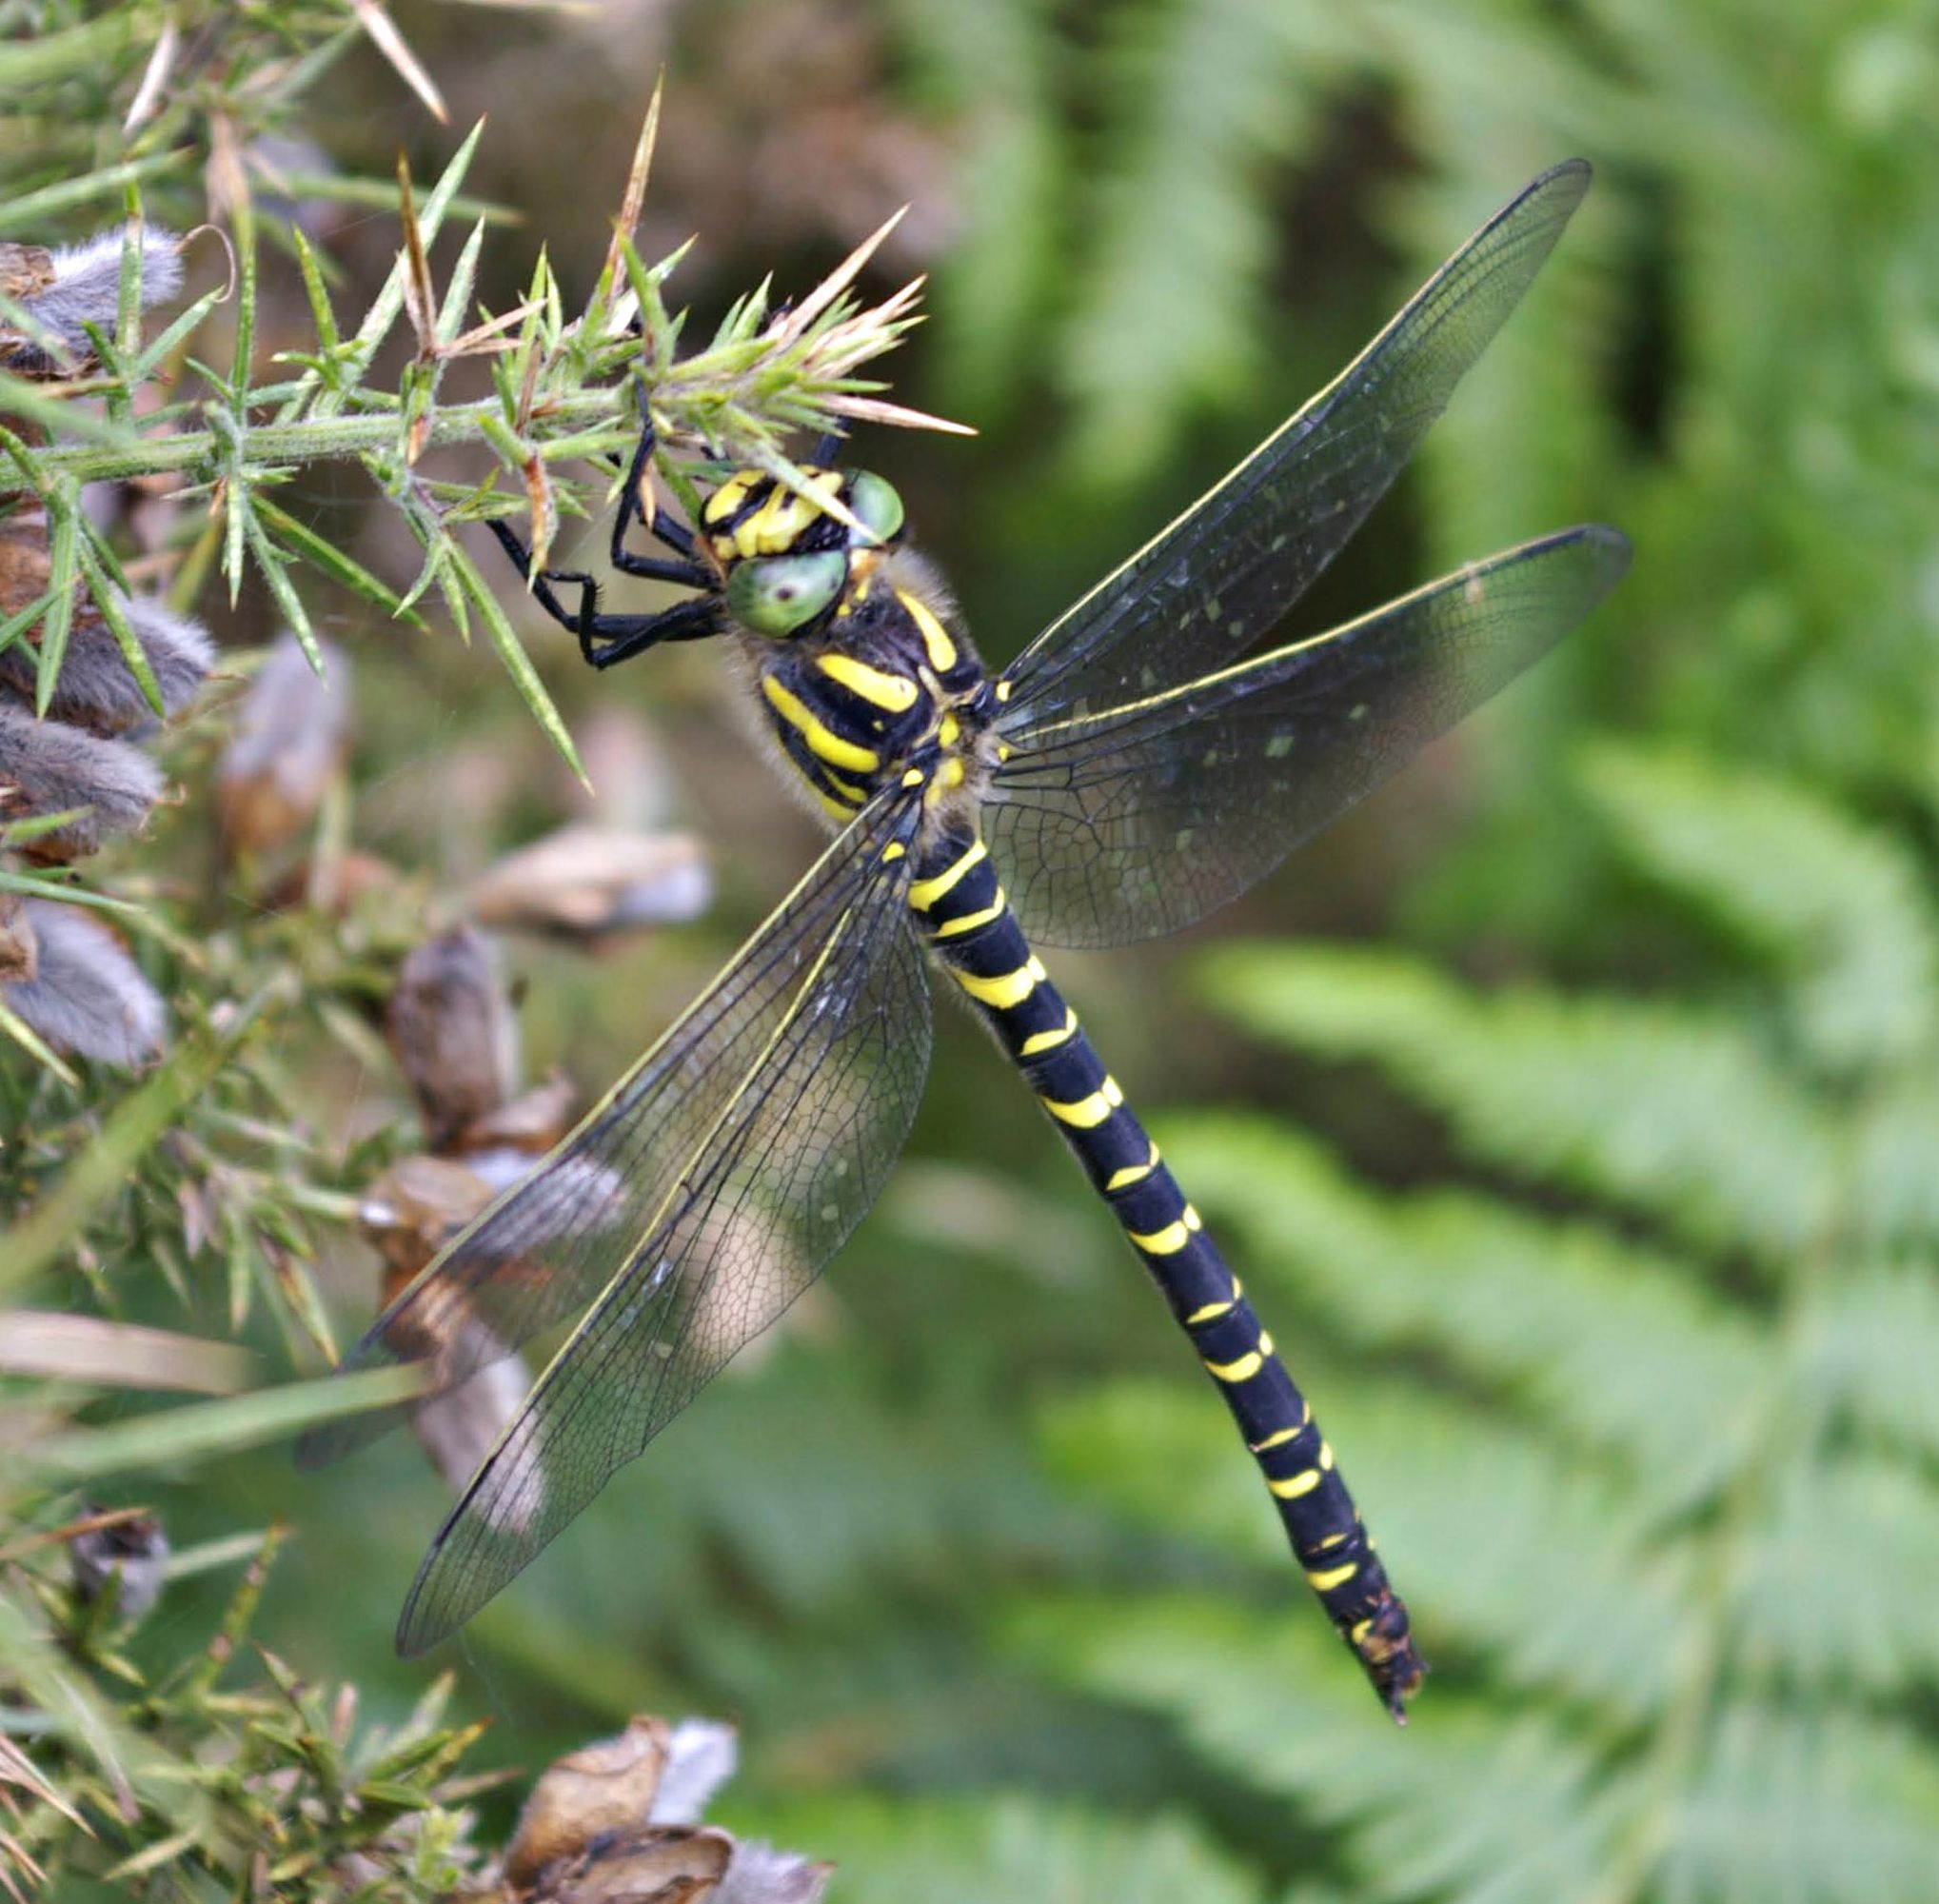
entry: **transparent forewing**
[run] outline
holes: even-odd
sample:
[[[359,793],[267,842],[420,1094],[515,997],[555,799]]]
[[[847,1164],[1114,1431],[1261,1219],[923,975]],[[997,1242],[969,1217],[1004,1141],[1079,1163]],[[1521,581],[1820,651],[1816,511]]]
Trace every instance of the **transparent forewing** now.
[[[907,857],[882,863],[883,828],[856,827],[736,964],[787,975],[764,1000],[756,1036],[731,1039],[731,1062],[689,1041],[666,1052],[656,1076],[693,1082],[648,1095],[633,1089],[568,1143],[565,1154],[611,1173],[623,1186],[610,1220],[578,1230],[562,1264],[593,1301],[436,1537],[400,1620],[399,1648],[415,1654],[463,1623],[524,1566],[742,1345],[777,1319],[818,1274],[874,1200],[908,1130],[926,1073],[931,1021],[922,958],[904,906]],[[503,1252],[487,1220],[450,1252],[445,1274],[460,1279]],[[731,1079],[705,1091],[706,1115],[692,1112],[699,1077],[727,1064]],[[631,1161],[647,1151],[664,1160],[643,1192]],[[661,1113],[677,1102],[681,1156],[673,1160]]]
[[[804,974],[856,904],[897,876],[902,862],[881,862],[884,844],[907,838],[920,810],[897,795],[858,819],[828,849],[694,1003],[543,1162],[496,1200],[395,1299],[342,1361],[345,1371],[406,1363],[419,1364],[425,1398],[447,1394],[539,1334],[585,1312],[643,1237],[670,1190],[798,1003]],[[382,1433],[406,1411],[401,1408],[348,1418],[307,1436],[300,1452],[307,1466],[332,1459]]]
[[[996,780],[982,822],[1016,910],[1031,939],[1057,946],[1120,944],[1183,927],[1235,897],[1382,781],[1420,746],[1496,692],[1586,616],[1627,568],[1630,545],[1614,530],[1585,526],[1520,546],[1467,567],[1346,626],[1162,693],[1020,733]]]
[[[1574,160],[1536,178],[1448,261],[1346,370],[1203,498],[1046,629],[1007,670],[1010,712],[1000,724],[1004,731],[1151,694],[1239,659],[1257,646],[1365,519],[1522,296],[1588,188],[1590,168]]]

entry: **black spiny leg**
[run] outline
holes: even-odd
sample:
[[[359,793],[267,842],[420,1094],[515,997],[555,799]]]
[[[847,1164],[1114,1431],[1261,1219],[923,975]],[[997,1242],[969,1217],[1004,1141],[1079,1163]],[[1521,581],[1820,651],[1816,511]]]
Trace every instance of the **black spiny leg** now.
[[[656,443],[656,434],[643,383],[639,395],[643,428],[626,475],[620,505],[615,513],[609,544],[609,559],[615,568],[629,575],[670,582],[704,590],[718,586],[715,575],[696,558],[693,533],[656,504],[648,517],[645,499],[647,470]],[[623,546],[627,532],[636,520],[653,537],[673,549],[679,560],[673,561],[633,553]]]
[[[616,512],[608,549],[613,565],[624,574],[670,583],[702,591],[698,597],[653,614],[606,614],[598,609],[600,583],[586,572],[550,569],[532,573],[529,550],[502,519],[487,524],[542,608],[577,638],[584,661],[598,669],[614,665],[663,642],[703,639],[725,631],[716,574],[695,558],[692,533],[657,506],[649,521],[643,499],[645,475],[656,439],[643,390],[641,407],[644,422]],[[625,536],[636,519],[651,534],[676,551],[676,561],[632,553],[623,547]],[[578,612],[567,609],[553,589],[553,584],[575,585],[581,592]]]
[[[710,592],[652,614],[606,614],[598,609],[599,582],[585,572],[548,570],[532,575],[528,550],[502,520],[487,524],[522,577],[526,578],[540,606],[577,639],[584,661],[597,668],[609,667],[663,642],[708,638],[724,632],[726,621],[717,594]],[[554,592],[553,583],[574,585],[581,590],[579,612],[568,609]]]

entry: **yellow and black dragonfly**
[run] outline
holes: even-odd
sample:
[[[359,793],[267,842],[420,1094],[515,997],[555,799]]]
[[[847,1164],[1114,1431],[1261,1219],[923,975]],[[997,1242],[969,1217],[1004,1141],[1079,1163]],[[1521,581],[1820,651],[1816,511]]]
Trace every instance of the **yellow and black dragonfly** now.
[[[1577,625],[1625,572],[1629,545],[1609,527],[1577,526],[1477,562],[1330,633],[1275,648],[1273,630],[1381,496],[1533,278],[1589,186],[1589,167],[1572,161],[1534,180],[1451,258],[1346,370],[1202,499],[1047,628],[999,675],[984,671],[935,571],[904,545],[901,502],[878,475],[811,466],[805,494],[747,469],[717,482],[691,527],[645,503],[650,418],[612,532],[618,566],[687,585],[694,594],[660,615],[605,615],[586,576],[529,576],[536,596],[603,666],[667,640],[725,634],[749,656],[755,692],[783,756],[838,828],[831,845],[693,1005],[541,1165],[471,1223],[377,1320],[346,1366],[423,1361],[427,1389],[442,1394],[548,1328],[575,1324],[432,1541],[401,1616],[399,1648],[414,1654],[453,1631],[501,1589],[820,1273],[880,1193],[918,1107],[931,1048],[930,968],[967,994],[1123,1229],[1238,1425],[1309,1584],[1396,1718],[1423,1672],[1407,1620],[1325,1439],[1252,1305],[1041,962],[1037,948],[1123,944],[1187,925],[1237,895]],[[368,1419],[323,1432],[310,1453],[329,1454],[373,1431]],[[637,523],[671,551],[644,556],[623,545]],[[522,573],[526,551],[500,529]]]

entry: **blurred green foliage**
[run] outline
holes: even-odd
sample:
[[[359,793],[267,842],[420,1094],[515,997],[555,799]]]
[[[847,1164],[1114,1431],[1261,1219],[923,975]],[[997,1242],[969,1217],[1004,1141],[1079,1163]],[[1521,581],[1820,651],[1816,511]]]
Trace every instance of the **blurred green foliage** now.
[[[890,266],[931,265],[936,316],[896,394],[979,425],[980,442],[870,441],[999,660],[1340,365],[1408,288],[1514,185],[1572,150],[1600,170],[1585,213],[1394,500],[1316,591],[1316,626],[1462,559],[1579,517],[1617,523],[1639,555],[1614,604],[1535,677],[1240,910],[1245,939],[1067,962],[1071,991],[1138,1101],[1200,1103],[1156,1121],[1317,1405],[1438,1671],[1396,1736],[1290,1576],[1269,1510],[1103,1217],[965,1022],[946,1027],[913,1149],[880,1208],[773,1353],[733,1371],[458,1647],[461,1709],[495,1721],[476,1757],[528,1767],[640,1708],[738,1712],[751,1760],[729,1821],[843,1863],[836,1898],[1456,1900],[1469,1904],[1925,1899],[1939,1863],[1939,1648],[1923,1596],[1939,1571],[1939,917],[1933,855],[1939,699],[1939,10],[1927,0],[1588,0],[1566,10],[1512,0],[717,1],[506,18],[489,46],[462,9],[397,10],[462,123],[490,108],[477,187],[526,217],[480,267],[510,304],[543,240],[565,283],[590,282],[649,72],[668,62],[667,135],[643,249],[701,231],[686,292],[704,309],[769,268],[803,286],[903,196],[918,206]],[[686,803],[717,843],[725,895],[712,922],[612,966],[529,956],[528,1041],[592,1089],[703,977],[806,852],[756,763],[727,744],[711,658],[668,655],[595,684],[533,624],[528,643],[575,729],[623,695],[660,720]],[[427,1683],[387,1656],[394,1606],[439,1509],[438,1485],[406,1445],[299,1483],[277,1449],[139,1476],[181,1548],[288,1516],[296,1537],[258,1616],[274,1653],[401,1720]],[[564,804],[511,697],[454,644],[384,631],[321,597],[361,669],[358,831],[416,866],[460,868]],[[374,58],[347,52],[309,132],[339,163],[381,177],[401,136],[427,174],[454,141],[372,110]],[[151,1673],[201,1643],[231,1582],[184,1578],[127,1648]],[[159,1291],[138,1262],[98,1268],[93,1299],[151,1321],[219,1317],[222,1290]],[[340,268],[383,274],[395,235],[376,223],[339,235]],[[505,791],[477,818],[440,788],[484,758]],[[340,1314],[354,1322],[368,1272],[346,1246]]]

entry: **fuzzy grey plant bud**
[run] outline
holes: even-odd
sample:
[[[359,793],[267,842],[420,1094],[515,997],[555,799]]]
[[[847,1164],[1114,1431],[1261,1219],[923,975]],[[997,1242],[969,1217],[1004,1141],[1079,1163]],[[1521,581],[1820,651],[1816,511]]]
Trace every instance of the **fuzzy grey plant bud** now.
[[[0,821],[80,810],[72,821],[35,840],[26,850],[30,858],[59,862],[95,851],[105,838],[137,829],[163,789],[161,769],[140,751],[119,741],[100,738],[53,721],[37,720],[30,711],[0,700]]]
[[[806,1858],[759,1840],[737,1840],[726,1872],[707,1904],[820,1904],[834,1869],[830,1863]]]
[[[82,1600],[92,1603],[110,1591],[115,1594],[115,1614],[122,1619],[137,1619],[150,1610],[161,1595],[171,1548],[158,1517],[144,1514],[84,1529],[69,1544],[73,1589]]]
[[[391,999],[387,1025],[393,1051],[418,1100],[430,1148],[443,1151],[467,1128],[506,1104],[516,1087],[518,1063],[516,1022],[494,949],[484,934],[466,925],[443,934],[415,948],[403,963]]]
[[[314,816],[347,747],[350,709],[348,663],[341,652],[326,643],[322,645],[328,682],[319,679],[293,635],[285,634],[270,647],[239,711],[234,736],[224,756],[216,794],[225,848],[230,857],[271,851],[299,833]]]
[[[9,246],[0,266],[0,281],[39,329],[35,332],[0,327],[0,367],[27,376],[66,375],[92,361],[88,325],[111,334],[119,311],[121,263],[129,233],[117,226],[78,244],[48,251],[36,247]],[[174,298],[183,284],[182,240],[159,227],[144,226],[132,234],[139,255],[139,303],[144,309]],[[43,343],[50,337],[69,357],[60,363]]]
[[[697,1824],[718,1791],[733,1776],[738,1768],[738,1733],[734,1725],[723,1721],[689,1718],[675,1723],[666,1741],[665,1764],[648,1813],[648,1821],[655,1824]]]
[[[38,947],[25,902],[14,892],[0,887],[0,984],[31,981],[37,976]]]
[[[557,1760],[536,1783],[505,1858],[503,1879],[512,1896],[531,1904],[619,1904],[622,1899],[674,1898],[703,1904],[819,1904],[832,1867],[698,1823],[699,1810],[735,1768],[734,1728],[715,1722],[688,1720],[671,1728],[657,1717],[636,1717],[622,1734]]]
[[[22,908],[36,950],[34,977],[0,986],[6,1004],[56,1050],[126,1068],[134,1068],[159,1053],[167,1027],[164,1003],[115,934],[81,907],[30,899]]]
[[[711,897],[711,879],[702,846],[692,836],[679,833],[641,834],[574,823],[502,859],[475,883],[468,897],[473,910],[485,923],[592,943],[623,932],[692,919],[703,911]]]
[[[144,726],[154,719],[152,711],[110,630],[92,603],[77,603],[56,685],[48,708],[49,716],[109,735]],[[176,614],[159,597],[122,597],[119,605],[148,660],[161,696],[164,715],[174,716],[191,700],[210,669],[214,650],[207,632],[195,619]],[[38,654],[30,643],[18,642],[0,653],[0,684],[30,703],[36,688]]]

